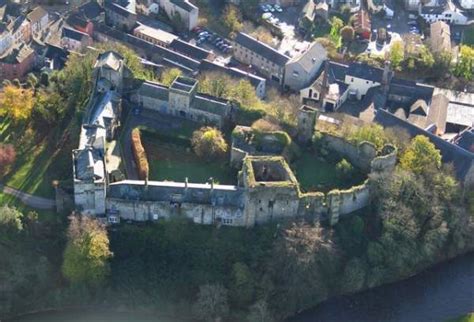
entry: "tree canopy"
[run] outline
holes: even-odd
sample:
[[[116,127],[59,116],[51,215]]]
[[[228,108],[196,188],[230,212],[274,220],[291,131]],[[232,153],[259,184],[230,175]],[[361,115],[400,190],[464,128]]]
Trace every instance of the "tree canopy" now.
[[[109,249],[109,241],[105,227],[96,220],[87,216],[71,216],[68,231],[68,241],[65,249],[62,270],[65,277],[74,285],[88,285],[94,287],[101,285],[109,273],[109,259],[113,256]]]
[[[194,151],[198,157],[208,160],[212,160],[217,158],[221,158],[227,151],[228,147],[226,142],[222,134],[218,129],[210,127],[203,127],[193,133],[192,140],[191,140]]]
[[[12,85],[8,85],[4,87],[2,96],[0,98],[0,116],[8,116],[16,122],[26,120],[30,117],[34,104],[33,91],[30,89],[25,89]]]
[[[412,139],[412,140],[408,147],[401,157],[400,160],[401,167],[414,173],[419,174],[428,169],[433,168],[433,167],[437,169],[441,166],[441,156],[439,150],[437,150],[432,142],[430,142],[429,138],[423,135],[419,135]]]
[[[454,69],[454,74],[459,77],[462,77],[468,81],[473,79],[474,67],[474,47],[466,45],[461,45],[460,49],[460,53],[458,59],[458,61]]]

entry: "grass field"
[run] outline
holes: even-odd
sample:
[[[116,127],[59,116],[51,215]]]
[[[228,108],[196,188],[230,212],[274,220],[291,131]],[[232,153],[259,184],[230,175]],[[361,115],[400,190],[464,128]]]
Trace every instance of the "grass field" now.
[[[70,137],[74,137],[78,134],[70,135],[69,134],[79,130],[70,128],[72,125],[64,130],[55,129],[48,135],[39,139],[34,133],[31,140],[23,141],[14,136],[27,130],[21,126],[15,126],[7,119],[0,120],[0,141],[13,144],[17,152],[16,160],[13,166],[3,180],[5,184],[14,188],[36,195],[50,198],[54,197],[54,189],[52,185],[53,180],[67,180],[71,175],[72,163],[71,156],[74,140]]]
[[[291,167],[297,178],[303,191],[316,191],[327,192],[334,188],[343,189],[349,188],[354,185],[362,183],[365,178],[361,173],[354,171],[356,173],[349,178],[343,178],[338,175],[335,165],[318,158],[313,153],[305,152],[298,160],[291,165]]]
[[[236,184],[237,178],[236,172],[224,161],[218,162],[208,162],[202,161],[197,157],[189,146],[175,144],[166,142],[157,138],[154,134],[144,131],[142,131],[142,138],[145,150],[147,154],[150,170],[150,180],[157,180],[161,181],[165,180],[172,181],[183,182],[187,176],[189,182],[198,183],[203,183],[208,181],[211,176],[219,184]]]

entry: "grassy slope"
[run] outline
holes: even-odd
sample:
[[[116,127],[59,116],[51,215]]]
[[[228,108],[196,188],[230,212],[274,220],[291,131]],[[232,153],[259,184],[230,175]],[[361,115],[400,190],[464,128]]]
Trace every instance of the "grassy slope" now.
[[[72,133],[74,138],[75,123],[73,120],[65,129],[55,128],[50,134],[43,138],[24,143],[21,149],[17,148],[17,157],[14,165],[4,179],[4,184],[23,191],[29,193],[44,197],[53,198],[55,193],[51,182],[56,179],[61,181],[70,179],[71,173],[71,152],[74,140],[70,140]],[[0,124],[0,140],[3,142],[9,142],[12,138],[13,133],[20,133],[25,130],[24,127],[14,126],[9,120],[5,119]]]
[[[469,26],[471,27],[466,28],[463,34],[463,44],[474,46],[474,26]]]

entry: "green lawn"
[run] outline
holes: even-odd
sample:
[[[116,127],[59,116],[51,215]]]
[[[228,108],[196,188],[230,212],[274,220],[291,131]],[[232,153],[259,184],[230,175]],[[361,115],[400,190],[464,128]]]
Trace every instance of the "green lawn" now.
[[[142,139],[147,156],[150,168],[150,180],[157,180],[161,181],[166,180],[170,181],[183,182],[187,176],[190,183],[202,183],[207,182],[210,177],[213,177],[214,181],[223,184],[236,184],[237,178],[236,172],[230,167],[226,161],[216,162],[209,162],[201,161],[194,153],[190,147],[183,144],[181,145],[160,139],[154,134],[146,131],[142,131]]]
[[[303,191],[316,191],[327,192],[334,188],[343,189],[349,188],[354,185],[362,183],[365,178],[363,175],[355,170],[353,175],[348,178],[343,178],[338,175],[336,170],[335,165],[317,157],[313,154],[305,151],[300,158],[295,162],[291,166],[298,180]]]
[[[474,26],[469,26],[471,27],[466,28],[463,33],[463,41],[462,39],[463,44],[474,46]]]
[[[39,217],[40,220],[47,221],[54,220],[58,216],[56,212],[52,210],[38,210],[27,206],[20,200],[15,197],[0,192],[0,206],[7,205],[11,206],[16,208],[25,215],[30,211],[34,211],[38,213]]]
[[[20,126],[15,126],[7,119],[0,120],[0,141],[8,143],[12,143],[17,151],[17,155],[15,163],[3,180],[4,184],[23,191],[29,193],[44,197],[54,198],[54,190],[51,181],[56,180],[62,181],[70,179],[72,171],[71,151],[74,145],[74,138],[79,134],[74,132],[79,130],[74,128],[73,122],[65,130],[55,129],[46,137],[39,139],[35,133],[32,139],[24,142],[16,138],[14,134],[24,133],[25,128]]]

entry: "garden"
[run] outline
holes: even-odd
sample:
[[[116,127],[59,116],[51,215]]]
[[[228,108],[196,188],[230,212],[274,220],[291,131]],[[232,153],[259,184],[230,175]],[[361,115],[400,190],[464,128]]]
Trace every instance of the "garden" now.
[[[176,137],[172,137],[159,133],[146,130],[142,130],[142,139],[145,150],[147,154],[149,165],[149,178],[150,180],[183,182],[187,176],[189,182],[196,183],[205,183],[212,177],[214,182],[222,184],[236,184],[237,174],[231,168],[226,161],[207,161],[203,160],[197,156],[191,147],[191,138],[182,136]]]
[[[350,163],[343,159],[338,162],[334,162],[334,160],[328,160],[325,158],[319,157],[314,153],[306,150],[295,162],[291,164],[291,167],[300,184],[301,190],[305,192],[315,191],[328,192],[333,189],[347,189],[355,185],[362,184],[366,177],[362,172],[352,166]]]

